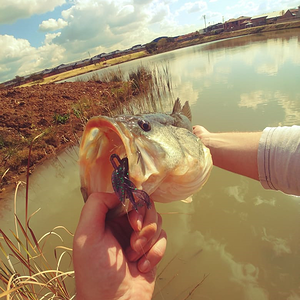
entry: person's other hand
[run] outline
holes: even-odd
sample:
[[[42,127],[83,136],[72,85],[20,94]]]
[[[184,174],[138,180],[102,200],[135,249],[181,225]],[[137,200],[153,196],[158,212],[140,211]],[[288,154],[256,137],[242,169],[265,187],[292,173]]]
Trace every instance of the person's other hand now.
[[[193,133],[199,138],[200,138],[203,144],[208,147],[209,145],[209,137],[211,133],[205,128],[204,127],[199,125],[195,125],[194,127],[193,125]]]
[[[153,293],[155,282],[156,266],[163,256],[166,248],[166,233],[161,227],[162,222],[161,217],[156,211],[153,202],[150,209],[143,207],[140,208],[138,213],[134,210],[127,215],[108,221],[106,219],[107,212],[118,205],[119,201],[115,195],[103,193],[95,193],[90,196],[83,208],[78,226],[74,236],[73,249],[73,260],[75,273],[76,291],[76,299],[80,300],[103,299],[107,300],[114,299],[142,299],[144,300],[151,299]]]

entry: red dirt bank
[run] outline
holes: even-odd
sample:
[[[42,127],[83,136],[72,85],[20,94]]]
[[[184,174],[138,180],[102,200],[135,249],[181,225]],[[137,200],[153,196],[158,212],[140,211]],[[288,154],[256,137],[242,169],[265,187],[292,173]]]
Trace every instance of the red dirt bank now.
[[[126,96],[122,97],[122,91],[124,94],[124,83],[80,82],[67,83],[39,85],[23,88],[17,88],[6,90],[0,90],[0,198],[4,197],[4,191],[8,191],[15,187],[15,183],[20,180],[24,180],[26,172],[29,150],[29,146],[34,137],[42,133],[44,134],[34,142],[30,161],[30,170],[32,170],[36,164],[56,154],[67,147],[74,145],[78,145],[78,140],[82,133],[86,120],[95,115],[106,114],[118,103],[121,94],[121,100],[126,100]]]

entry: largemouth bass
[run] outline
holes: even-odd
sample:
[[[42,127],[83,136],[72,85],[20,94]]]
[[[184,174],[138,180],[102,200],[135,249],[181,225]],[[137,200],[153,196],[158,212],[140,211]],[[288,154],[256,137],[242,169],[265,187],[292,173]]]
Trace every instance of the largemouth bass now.
[[[82,194],[85,201],[92,192],[103,192],[114,193],[111,174],[120,170],[128,170],[130,184],[136,190],[140,190],[149,195],[152,200],[163,203],[181,200],[191,202],[191,196],[201,188],[208,179],[212,166],[212,160],[210,152],[192,132],[191,113],[188,102],[182,107],[178,98],[170,114],[160,113],[155,113],[131,115],[119,115],[115,117],[99,116],[91,118],[87,124],[81,142],[79,155],[81,187]]]

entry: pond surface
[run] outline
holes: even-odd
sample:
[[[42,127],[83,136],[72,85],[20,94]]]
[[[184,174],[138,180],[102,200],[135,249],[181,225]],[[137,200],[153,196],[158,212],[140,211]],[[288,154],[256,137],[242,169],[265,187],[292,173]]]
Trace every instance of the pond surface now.
[[[259,182],[214,167],[211,176],[202,190],[194,196],[194,200],[191,204],[177,203],[157,205],[158,211],[162,213],[164,227],[168,235],[168,245],[167,252],[158,270],[157,286],[153,299],[228,299],[232,300],[251,299],[265,300],[281,299],[300,300],[300,198],[285,195],[280,192],[264,190]],[[237,38],[186,48],[126,63],[109,69],[120,68],[127,72],[142,64],[147,66],[167,61],[172,79],[174,97],[190,101],[193,117],[193,124],[201,124],[211,131],[253,131],[262,130],[268,126],[300,124],[300,30],[291,30],[285,32],[281,32]],[[73,149],[56,159],[41,166],[30,178],[30,207],[31,213],[41,206],[41,210],[32,221],[37,233],[41,235],[57,225],[63,225],[74,232],[83,203],[79,189],[77,158],[77,149]],[[2,203],[1,229],[7,229],[12,225],[11,199]],[[18,194],[19,202],[19,213],[22,213],[24,195],[22,191]],[[71,245],[71,238],[64,243]],[[107,72],[108,69],[97,72]]]

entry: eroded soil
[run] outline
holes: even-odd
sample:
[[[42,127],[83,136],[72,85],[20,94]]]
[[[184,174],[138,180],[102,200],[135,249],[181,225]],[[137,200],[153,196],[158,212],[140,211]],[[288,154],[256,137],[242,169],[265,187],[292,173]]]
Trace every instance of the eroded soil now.
[[[35,165],[52,156],[58,154],[61,150],[73,145],[77,145],[87,120],[94,115],[107,114],[121,101],[126,101],[128,96],[128,91],[124,87],[125,83],[105,83],[100,82],[79,82],[39,85],[23,88],[17,88],[6,90],[0,90],[0,198],[4,196],[4,192],[13,189],[17,181],[26,179],[29,150],[29,146],[35,137],[41,134],[43,135],[32,143],[32,150],[30,158],[30,172],[34,170]]]

